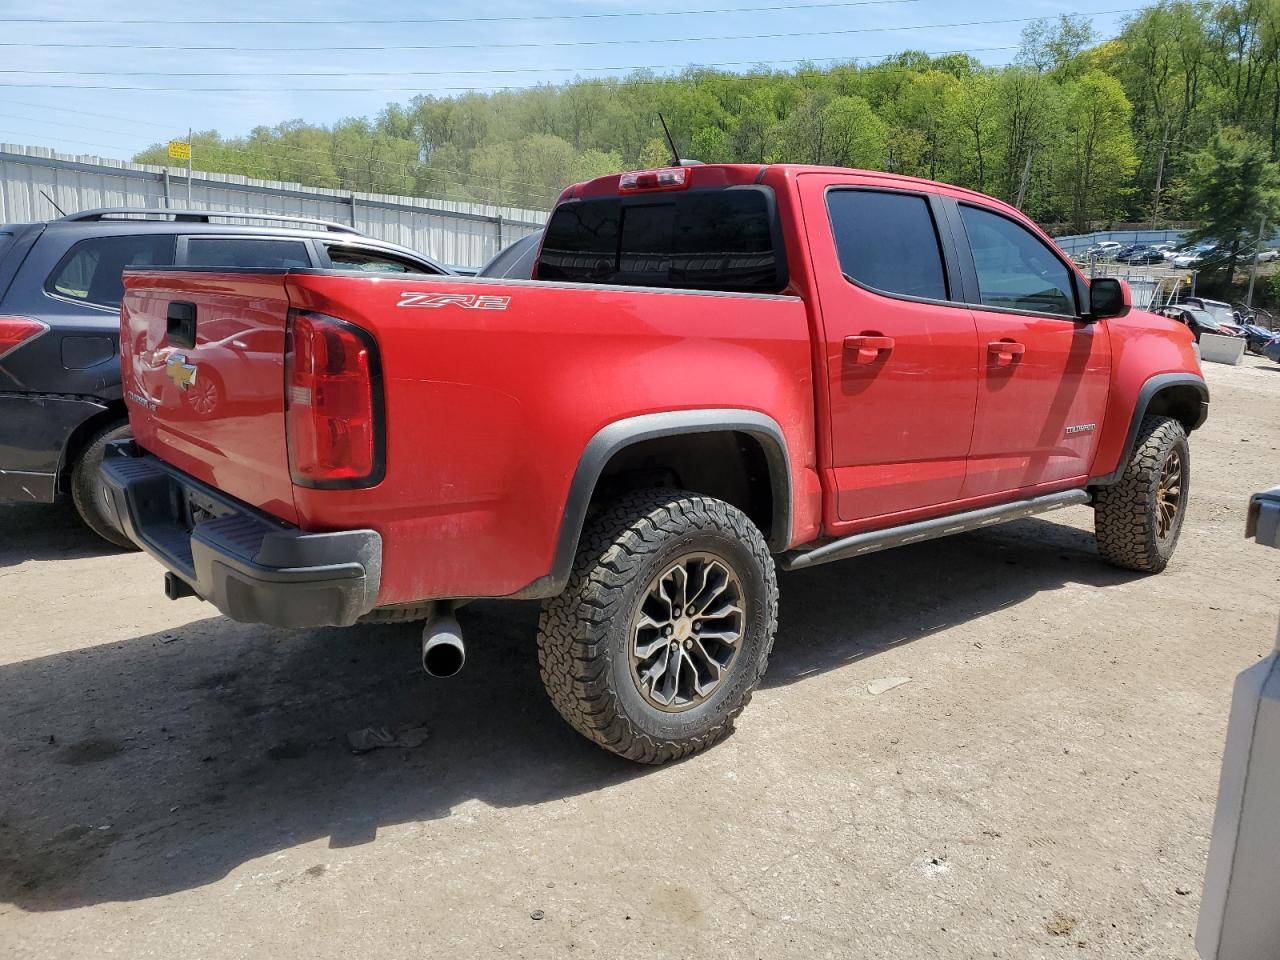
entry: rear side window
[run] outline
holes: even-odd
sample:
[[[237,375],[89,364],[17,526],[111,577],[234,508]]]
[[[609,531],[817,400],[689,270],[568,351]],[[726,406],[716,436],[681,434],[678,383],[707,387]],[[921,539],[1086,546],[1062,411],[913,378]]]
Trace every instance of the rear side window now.
[[[948,290],[936,226],[926,198],[918,195],[880,191],[847,189],[828,191],[828,209],[842,272],[853,282],[885,293],[932,300],[948,300]]]
[[[744,292],[777,292],[786,285],[785,255],[777,235],[772,190],[754,187],[601,198],[566,202],[557,208],[549,223],[537,267],[537,279]]]
[[[106,307],[118,308],[123,295],[122,271],[128,268],[141,268],[151,266],[171,266],[174,261],[175,238],[171,235],[155,234],[141,234],[129,236],[97,237],[83,240],[73,245],[52,272],[46,285],[46,291],[63,298]]]
[[[979,208],[961,204],[959,209],[968,237],[976,271],[982,305],[1027,312],[1055,314],[1075,318],[1077,311],[1070,270],[1038,238],[1024,227],[1005,217]]]
[[[298,240],[218,237],[190,237],[187,242],[186,265],[196,267],[216,267],[282,269],[311,267],[307,243]]]
[[[332,268],[368,272],[390,272],[420,274],[433,274],[438,271],[429,270],[423,265],[380,251],[334,244],[326,247]]]

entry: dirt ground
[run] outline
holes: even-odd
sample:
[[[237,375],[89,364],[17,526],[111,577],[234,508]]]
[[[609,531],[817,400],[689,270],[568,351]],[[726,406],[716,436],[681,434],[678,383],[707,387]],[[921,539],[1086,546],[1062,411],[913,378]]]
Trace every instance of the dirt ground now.
[[[104,550],[65,507],[0,506],[0,953],[23,957],[575,957],[1191,957],[1232,679],[1272,647],[1280,589],[1277,558],[1241,536],[1247,494],[1280,481],[1280,365],[1250,359],[1240,369],[1209,365],[1212,419],[1192,440],[1193,497],[1178,554],[1165,574],[1147,579],[1110,569],[1096,558],[1087,508],[783,576],[781,626],[768,676],[732,737],[708,753],[657,770],[627,764],[587,744],[562,723],[540,690],[533,649],[535,605],[482,603],[463,610],[469,664],[453,681],[430,681],[419,672],[414,629],[394,626],[291,632],[233,624],[197,600],[166,601],[154,562]],[[428,726],[425,745],[354,756],[344,746],[348,730],[402,722]],[[876,696],[867,684],[890,676],[912,681]]]

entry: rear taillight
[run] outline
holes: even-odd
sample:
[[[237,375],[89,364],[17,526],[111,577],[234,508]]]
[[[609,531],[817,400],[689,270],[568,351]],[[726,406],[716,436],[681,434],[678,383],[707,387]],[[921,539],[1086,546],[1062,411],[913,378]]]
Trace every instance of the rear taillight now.
[[[370,333],[348,322],[312,312],[290,311],[286,353],[286,423],[291,474],[294,484],[311,487],[342,488],[371,486],[381,481],[384,471],[384,433],[381,370],[376,343]]]
[[[0,359],[22,344],[45,332],[48,328],[46,324],[32,318],[13,316],[0,316]]]

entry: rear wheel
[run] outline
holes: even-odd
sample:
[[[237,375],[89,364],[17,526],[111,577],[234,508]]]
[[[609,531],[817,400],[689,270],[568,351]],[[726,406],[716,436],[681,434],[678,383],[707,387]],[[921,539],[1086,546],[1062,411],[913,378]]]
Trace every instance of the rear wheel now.
[[[627,759],[660,764],[702,750],[726,736],[764,672],[777,626],[777,586],[773,562],[760,532],[741,511],[721,501],[680,491],[652,491],[629,495],[604,510],[586,528],[566,591],[544,603],[539,625],[539,662],[543,682],[557,710],[581,735]]]
[[[1190,477],[1189,447],[1183,425],[1175,419],[1148,415],[1142,420],[1134,450],[1118,483],[1097,489],[1095,500],[1095,528],[1099,552],[1109,563],[1122,568],[1154,573],[1164,570],[1176,546],[1186,509]]]
[[[83,522],[100,537],[119,547],[134,550],[139,549],[119,528],[99,474],[99,470],[107,444],[116,440],[128,438],[132,435],[128,424],[117,422],[106,427],[95,434],[81,452],[72,469],[71,480],[71,491],[74,504]]]

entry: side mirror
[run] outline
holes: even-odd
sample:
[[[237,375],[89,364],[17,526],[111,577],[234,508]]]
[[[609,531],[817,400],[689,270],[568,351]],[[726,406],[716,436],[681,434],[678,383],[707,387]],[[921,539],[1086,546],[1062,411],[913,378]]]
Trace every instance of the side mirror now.
[[[1094,320],[1123,317],[1129,312],[1132,306],[1132,297],[1128,283],[1115,278],[1104,277],[1092,279],[1090,283],[1090,302],[1088,319]]]

